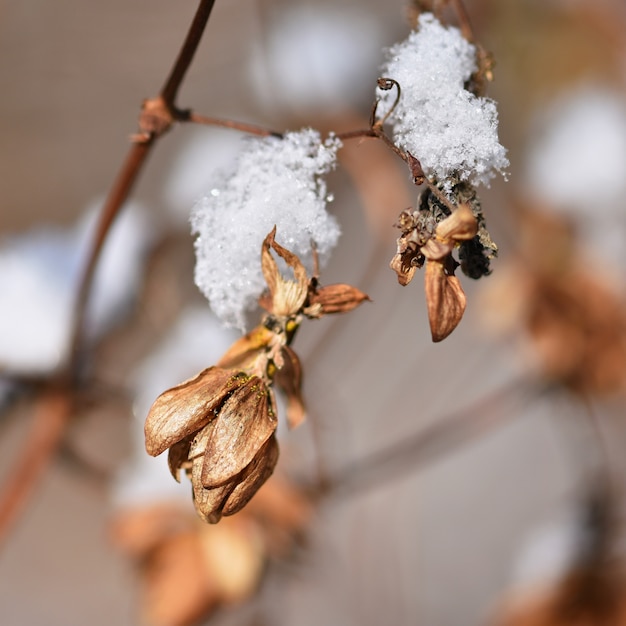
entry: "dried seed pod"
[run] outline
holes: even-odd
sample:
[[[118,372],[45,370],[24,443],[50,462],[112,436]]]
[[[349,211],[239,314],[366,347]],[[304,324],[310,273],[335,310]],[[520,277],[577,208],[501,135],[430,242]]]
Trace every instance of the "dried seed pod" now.
[[[224,404],[214,422],[210,437],[207,443],[201,478],[204,487],[218,486],[243,470],[251,461],[276,428],[277,422],[267,386],[258,377],[253,377],[243,386],[235,391]]]
[[[425,289],[431,333],[433,342],[438,342],[443,340],[456,328],[463,316],[466,306],[466,298],[459,280],[456,276],[447,273],[442,263],[435,261],[429,261],[426,267],[425,278]]]
[[[145,424],[146,448],[149,454],[156,456],[169,448],[168,462],[170,471],[177,481],[182,468],[191,478],[196,509],[203,519],[212,523],[241,509],[271,474],[278,459],[278,448],[274,434],[277,426],[275,400],[271,385],[276,380],[288,397],[288,424],[293,427],[304,419],[305,413],[301,394],[302,370],[298,356],[288,347],[304,316],[315,317],[352,310],[368,297],[358,289],[341,284],[318,288],[317,278],[308,279],[303,265],[297,256],[275,242],[275,227],[264,240],[261,253],[262,270],[270,292],[261,301],[268,312],[260,325],[232,345],[215,367],[208,368],[192,379],[161,394],[151,408]],[[285,279],[279,272],[272,250],[293,269],[294,280]]]
[[[230,369],[211,367],[204,370],[194,377],[162,393],[153,404],[149,412],[144,426],[146,449],[151,456],[157,456],[177,442],[199,430],[216,416],[218,409],[231,392],[247,382],[249,378],[245,373]]]
[[[191,472],[191,479],[193,490],[194,504],[199,515],[203,520],[209,523],[217,523],[223,515],[233,515],[244,507],[273,472],[278,458],[278,445],[273,434],[258,451],[256,455],[243,470],[220,485],[207,488],[203,485],[202,474],[204,469],[202,455],[193,460]]]
[[[367,295],[358,289],[346,284],[334,284],[323,287],[316,287],[309,292],[308,305],[303,311],[306,316],[316,318],[326,314],[341,313],[351,311],[364,301],[370,299]]]

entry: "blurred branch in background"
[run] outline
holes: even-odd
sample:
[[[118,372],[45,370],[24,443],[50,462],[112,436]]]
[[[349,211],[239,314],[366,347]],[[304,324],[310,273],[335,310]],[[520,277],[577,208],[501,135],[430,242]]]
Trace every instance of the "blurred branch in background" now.
[[[480,196],[502,254],[484,288],[465,286],[474,308],[444,345],[430,346],[421,291],[400,290],[388,265],[395,248],[394,220],[417,194],[404,163],[367,138],[372,89],[386,47],[403,37],[404,4],[371,2],[216,3],[212,35],[197,55],[184,98],[215,117],[176,108],[177,93],[213,4],[201,2],[193,38],[158,97],[146,103],[138,134],[96,226],[58,233],[53,253],[50,235],[12,240],[0,253],[0,314],[31,282],[39,299],[10,322],[2,339],[3,405],[0,525],[5,542],[1,565],[1,620],[12,624],[135,623],[133,576],[138,572],[143,618],[156,624],[227,623],[319,623],[483,625],[496,605],[498,625],[622,623],[624,463],[623,385],[626,379],[624,280],[626,125],[624,7],[622,1],[520,3],[513,0],[458,2],[413,2],[410,19],[429,9],[493,51],[481,71],[496,75],[488,93],[500,101],[501,135],[511,157],[509,189],[497,181]],[[187,215],[195,199],[219,189],[238,147],[213,125],[263,137],[304,123],[345,134],[364,129],[340,151],[340,166],[329,181],[344,239],[322,277],[327,284],[344,279],[367,292],[375,303],[350,319],[322,320],[296,341],[307,374],[304,389],[310,423],[281,440],[281,476],[236,516],[209,528],[195,520],[186,486],[175,485],[158,459],[148,469],[139,422],[158,393],[218,359],[233,337],[197,306]],[[54,17],[7,8],[7,24],[17,23],[20,40],[6,32],[3,58],[20,58],[25,71],[3,70],[9,86],[0,118],[7,121],[6,232],[27,226],[27,204],[31,222],[67,220],[81,184],[97,190],[120,145],[107,136],[128,122],[128,112],[108,98],[96,118],[81,111],[80,98],[101,81],[105,93],[128,94],[160,76],[182,13],[163,2],[146,9],[114,3],[71,16],[60,4]],[[45,117],[33,102],[32,84],[46,84],[35,63],[54,60],[54,83]],[[180,161],[155,152],[150,170],[142,167],[158,136],[176,121],[187,122],[166,141]],[[15,377],[5,363],[20,324],[32,328]],[[125,283],[115,316],[101,314],[97,300]],[[109,494],[84,488],[91,477],[114,477],[112,523]],[[73,345],[73,377],[54,378],[68,360],[51,346]],[[57,305],[53,295],[78,289],[79,312]],[[89,160],[72,161],[72,152],[87,141],[99,147]],[[548,540],[522,544],[556,517],[558,524]],[[136,419],[127,424],[128,406],[109,402],[116,393],[133,398]],[[527,579],[509,581],[508,571],[537,559]],[[319,476],[328,497],[309,501],[307,489]],[[150,216],[134,206],[118,214],[132,187]],[[44,484],[18,525],[16,517],[39,480]],[[73,464],[50,463],[64,447],[72,453]],[[132,562],[104,546],[106,531]],[[50,341],[53,320],[64,318],[59,341]],[[109,84],[102,58],[123,80]],[[76,392],[96,397],[92,404],[80,402]],[[183,218],[166,204],[184,206]]]

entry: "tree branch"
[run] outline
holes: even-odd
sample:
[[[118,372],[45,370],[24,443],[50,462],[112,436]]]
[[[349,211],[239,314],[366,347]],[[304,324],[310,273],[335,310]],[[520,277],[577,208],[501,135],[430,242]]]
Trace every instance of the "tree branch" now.
[[[201,0],[182,47],[172,69],[161,90],[160,94],[169,108],[174,108],[176,98],[181,85],[201,40],[207,23],[213,8],[215,0]]]
[[[326,483],[318,488],[318,495],[335,497],[355,494],[401,475],[413,469],[437,460],[448,453],[518,414],[519,408],[527,406],[530,399],[536,399],[550,389],[538,385],[527,376],[513,380],[479,399],[476,403],[438,421],[424,430],[382,450],[374,452],[338,471]]]
[[[70,397],[66,390],[55,387],[50,387],[42,392],[37,399],[31,428],[25,440],[25,446],[20,450],[15,464],[4,483],[0,496],[0,546],[4,543],[17,519],[27,503],[35,487],[41,478],[60,442],[71,413],[71,404]]]

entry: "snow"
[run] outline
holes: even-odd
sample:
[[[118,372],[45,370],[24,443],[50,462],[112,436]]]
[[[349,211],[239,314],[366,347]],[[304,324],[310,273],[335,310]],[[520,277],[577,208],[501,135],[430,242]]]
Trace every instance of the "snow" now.
[[[262,240],[277,225],[276,241],[301,257],[310,268],[312,258],[311,241],[315,242],[322,261],[336,244],[340,233],[337,221],[326,210],[328,195],[324,175],[334,167],[340,142],[332,137],[322,142],[318,131],[305,129],[298,132],[291,132],[282,137],[248,138],[246,149],[239,156],[237,167],[230,177],[212,189],[193,209],[191,218],[192,230],[197,236],[195,243],[196,255],[195,281],[217,316],[227,325],[245,329],[245,311],[253,308],[265,285],[261,269],[260,259]]]
[[[0,370],[9,373],[43,374],[51,371],[62,364],[68,353],[75,296],[80,275],[95,225],[96,213],[93,207],[73,229],[44,228],[19,236],[4,238],[0,249]],[[138,206],[126,208],[115,225],[103,250],[101,261],[95,276],[91,301],[87,312],[88,336],[92,338],[100,335],[108,329],[124,311],[136,291],[142,272],[142,262],[151,234],[145,215]]]
[[[442,181],[452,178],[477,184],[488,184],[497,172],[503,172],[508,165],[505,148],[498,141],[498,117],[495,103],[489,99],[476,96],[464,89],[464,84],[476,69],[475,47],[465,40],[458,29],[441,25],[431,13],[420,15],[418,30],[412,32],[404,42],[395,45],[388,52],[388,60],[383,67],[381,76],[396,80],[401,86],[401,99],[387,120],[392,125],[394,141],[419,159],[427,176],[433,176]],[[379,117],[390,109],[397,93],[395,89],[387,91],[378,90],[381,101],[378,110]]]

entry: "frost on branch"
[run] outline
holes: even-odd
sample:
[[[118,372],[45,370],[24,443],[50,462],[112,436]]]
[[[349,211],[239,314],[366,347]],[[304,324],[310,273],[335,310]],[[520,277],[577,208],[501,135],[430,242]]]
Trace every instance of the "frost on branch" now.
[[[331,138],[322,143],[318,131],[305,129],[298,132],[287,133],[283,138],[271,137],[249,139],[247,147],[240,156],[236,170],[224,184],[215,188],[194,207],[191,219],[193,232],[197,235],[195,281],[208,300],[215,314],[229,325],[244,328],[244,312],[254,306],[265,285],[258,252],[266,235],[276,225],[284,243],[304,261],[312,259],[311,242],[315,243],[322,260],[336,244],[340,233],[336,219],[326,211],[327,187],[323,178],[335,165],[339,140]]]
[[[477,97],[463,87],[476,68],[476,48],[464,39],[457,28],[444,28],[432,14],[423,14],[419,21],[419,30],[412,32],[406,40],[392,47],[388,52],[388,61],[382,69],[382,75],[398,82],[401,88],[401,96],[398,104],[387,120],[392,125],[395,142],[418,158],[426,175],[433,176],[442,181],[451,178],[461,181],[487,184],[496,171],[500,172],[508,166],[505,148],[499,143],[497,131],[498,119],[495,103],[489,99]],[[396,94],[392,91],[379,91],[381,100],[379,111],[389,110]]]

